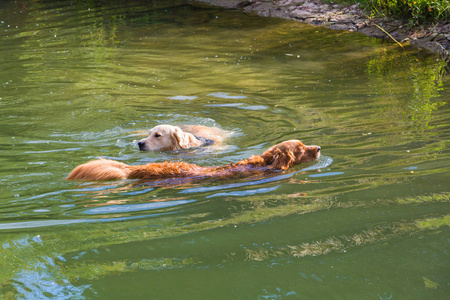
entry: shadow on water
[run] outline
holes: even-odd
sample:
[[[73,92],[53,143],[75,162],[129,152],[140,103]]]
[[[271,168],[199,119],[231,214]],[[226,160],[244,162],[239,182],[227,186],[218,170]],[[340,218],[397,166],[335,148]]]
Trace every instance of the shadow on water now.
[[[196,7],[184,1],[114,1],[60,2],[24,1],[0,3],[0,88],[0,236],[0,298],[35,299],[59,298],[76,299],[141,297],[167,299],[293,298],[382,299],[442,299],[448,295],[447,235],[449,223],[449,105],[448,82],[443,76],[445,62],[430,54],[410,48],[403,51],[392,44],[353,33],[323,29],[285,20],[250,17],[238,12]],[[288,138],[322,146],[321,160],[282,172],[247,178],[230,178],[223,180],[137,182],[132,180],[82,183],[63,180],[74,166],[100,156],[134,165],[162,161],[184,161],[204,166],[226,165],[262,152],[269,147]],[[136,145],[143,131],[164,123],[214,126],[233,132],[224,147],[172,152],[139,152]]]

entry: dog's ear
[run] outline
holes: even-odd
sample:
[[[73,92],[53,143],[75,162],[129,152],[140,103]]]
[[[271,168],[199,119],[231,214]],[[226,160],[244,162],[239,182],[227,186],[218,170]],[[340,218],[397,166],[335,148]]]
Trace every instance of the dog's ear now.
[[[173,147],[176,148],[172,150],[177,150],[181,148],[186,149],[184,148],[189,148],[190,144],[190,140],[188,134],[182,131],[179,127],[175,127],[175,131],[172,134],[173,137],[176,143],[174,144],[178,147]]]
[[[291,167],[295,164],[295,156],[293,152],[289,149],[285,148],[282,149],[278,148],[272,148],[274,149],[270,149],[263,154],[263,157],[267,164],[271,166],[272,168],[285,170]]]
[[[295,157],[291,150],[286,149],[280,150],[282,149],[276,149],[273,158],[272,166],[275,168],[285,170],[293,166],[295,161]]]

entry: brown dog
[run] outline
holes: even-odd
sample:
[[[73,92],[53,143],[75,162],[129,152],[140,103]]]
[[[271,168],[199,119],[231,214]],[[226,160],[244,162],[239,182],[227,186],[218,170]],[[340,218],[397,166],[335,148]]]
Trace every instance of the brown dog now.
[[[158,125],[150,130],[148,137],[139,141],[138,146],[141,151],[157,151],[176,150],[202,146],[207,146],[220,143],[224,140],[229,133],[218,128],[214,128],[198,125],[184,125],[180,126],[164,125]]]
[[[276,145],[272,147],[259,156],[252,156],[235,164],[231,164],[219,167],[204,167],[183,162],[174,162],[152,163],[144,165],[132,166],[112,160],[102,159],[91,161],[78,166],[69,173],[67,180],[87,180],[91,181],[98,180],[131,179],[137,179],[152,180],[174,178],[198,178],[233,177],[261,173],[273,170],[285,170],[297,164],[313,161],[320,156],[320,146],[305,146],[300,140],[289,140]]]

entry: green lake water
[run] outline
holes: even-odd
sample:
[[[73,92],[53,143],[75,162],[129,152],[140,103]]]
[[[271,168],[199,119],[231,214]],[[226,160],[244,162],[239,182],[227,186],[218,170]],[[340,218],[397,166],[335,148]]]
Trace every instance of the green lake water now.
[[[20,1],[0,1],[0,299],[448,299],[450,294],[449,225],[450,134],[449,83],[444,64],[438,56],[410,47],[401,50],[396,44],[350,32],[330,30],[286,20],[254,17],[235,11],[196,7],[182,1]],[[317,161],[265,176],[194,182],[137,182],[132,180],[100,182],[69,182],[64,179],[75,166],[100,156],[134,165],[165,161],[184,161],[204,166],[228,164],[261,153],[270,146],[290,138],[322,146],[322,157]],[[224,146],[172,152],[139,152],[137,144],[139,133],[159,124],[196,124],[215,126],[233,133]]]

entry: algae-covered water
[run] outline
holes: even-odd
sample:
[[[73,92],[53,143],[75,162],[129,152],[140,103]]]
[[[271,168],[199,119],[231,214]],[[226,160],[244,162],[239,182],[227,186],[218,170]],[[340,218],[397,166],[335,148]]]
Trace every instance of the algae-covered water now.
[[[449,177],[450,93],[444,64],[436,55],[353,33],[310,26],[291,21],[247,16],[240,12],[198,7],[182,1],[21,1],[0,2],[0,299],[12,299],[446,299],[449,294]],[[165,184],[156,182],[138,183],[132,180],[100,182],[70,182],[63,179],[77,165],[100,156],[132,164],[166,161],[184,161],[201,165],[223,165],[262,153],[267,148],[288,138],[322,146],[322,156],[318,161],[266,176]],[[214,126],[234,133],[223,146],[172,152],[139,152],[137,145],[141,132],[165,123]]]

